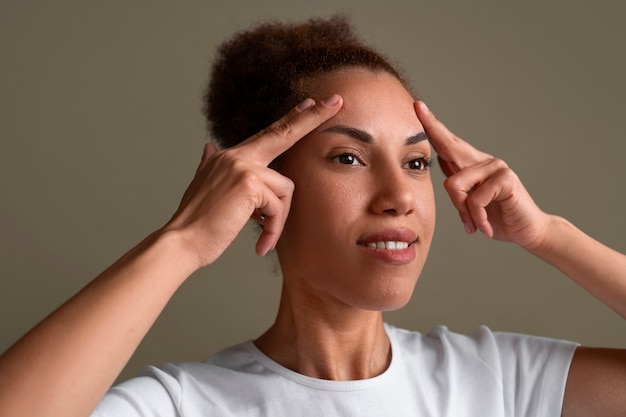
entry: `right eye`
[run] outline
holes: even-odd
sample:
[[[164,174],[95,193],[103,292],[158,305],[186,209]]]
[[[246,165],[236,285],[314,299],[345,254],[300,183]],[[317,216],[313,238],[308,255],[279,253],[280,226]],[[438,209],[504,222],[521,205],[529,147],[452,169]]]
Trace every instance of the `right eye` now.
[[[340,163],[340,164],[357,166],[361,164],[359,160],[355,155],[348,153],[343,153],[332,158],[332,160]]]

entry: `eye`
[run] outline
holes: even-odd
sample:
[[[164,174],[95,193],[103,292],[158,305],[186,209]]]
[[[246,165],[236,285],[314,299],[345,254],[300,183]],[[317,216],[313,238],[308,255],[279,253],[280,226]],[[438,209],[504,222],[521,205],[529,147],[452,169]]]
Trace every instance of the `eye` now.
[[[354,155],[349,153],[343,153],[332,158],[332,160],[345,165],[351,165],[355,166],[362,165],[358,158]]]
[[[405,164],[405,167],[411,170],[424,171],[428,169],[431,163],[430,158],[424,157],[420,157],[422,158],[417,158],[410,161]]]

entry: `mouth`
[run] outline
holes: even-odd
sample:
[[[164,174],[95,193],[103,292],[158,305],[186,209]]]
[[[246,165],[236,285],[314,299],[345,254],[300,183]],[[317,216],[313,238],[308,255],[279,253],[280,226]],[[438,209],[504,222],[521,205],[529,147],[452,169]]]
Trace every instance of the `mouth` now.
[[[382,231],[371,234],[361,239],[357,243],[365,254],[386,264],[391,265],[406,265],[412,263],[416,258],[417,254],[417,250],[414,244],[419,242],[419,238],[417,237],[416,233],[409,229],[402,228]]]
[[[357,243],[361,246],[374,250],[397,251],[406,250],[419,240],[416,235],[411,229],[401,229],[388,230],[375,233],[360,239]]]
[[[403,250],[408,248],[411,244],[416,241],[409,242],[405,241],[378,241],[376,242],[362,243],[360,244],[370,249],[389,250]]]

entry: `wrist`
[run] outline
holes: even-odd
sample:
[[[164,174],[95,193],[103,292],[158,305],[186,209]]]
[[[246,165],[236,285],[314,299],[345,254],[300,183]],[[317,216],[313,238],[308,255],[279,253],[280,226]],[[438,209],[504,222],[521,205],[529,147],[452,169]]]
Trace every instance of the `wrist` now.
[[[190,269],[192,273],[201,268],[210,265],[222,254],[223,250],[219,244],[213,244],[222,240],[217,239],[209,239],[213,234],[205,230],[199,231],[189,227],[173,227],[170,223],[154,233],[156,239],[162,241],[162,245],[167,248],[175,258],[171,261],[178,263],[181,266]]]
[[[568,228],[571,227],[571,223],[559,216],[548,214],[546,214],[545,220],[539,228],[539,232],[536,238],[532,240],[522,247],[535,255],[543,258],[554,250],[558,245],[563,243]]]
[[[178,229],[163,228],[156,231],[146,238],[142,244],[146,244],[154,250],[163,261],[167,262],[168,267],[180,271],[182,275],[189,276],[206,264],[200,258],[183,231]]]

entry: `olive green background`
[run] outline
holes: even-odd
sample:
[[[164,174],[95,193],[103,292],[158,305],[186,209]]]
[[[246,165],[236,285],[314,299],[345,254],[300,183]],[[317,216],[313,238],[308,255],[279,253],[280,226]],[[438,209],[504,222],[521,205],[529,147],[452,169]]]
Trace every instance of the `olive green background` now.
[[[626,3],[619,1],[383,1],[170,1],[59,2],[1,1],[0,11],[0,352],[127,250],[169,219],[194,172],[207,137],[201,113],[201,96],[215,46],[232,33],[267,18],[300,19],[342,11],[350,15],[363,37],[389,53],[407,72],[430,107],[450,128],[479,148],[503,158],[514,168],[544,210],[563,215],[593,236],[622,252],[626,251],[625,142],[624,136]],[[443,175],[435,168],[433,178],[437,186],[438,224],[431,255],[409,306],[387,315],[388,322],[423,331],[442,323],[456,331],[469,332],[482,323],[503,330],[570,339],[589,345],[626,347],[626,323],[555,270],[515,246],[466,235],[442,188]],[[259,335],[273,320],[280,286],[274,257],[260,259],[253,253],[254,230],[247,230],[218,263],[199,272],[179,291],[138,350],[122,377],[133,375],[145,364],[203,358],[220,348]]]

